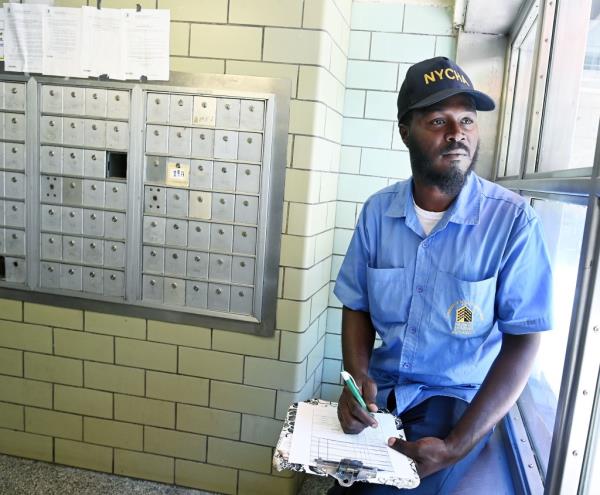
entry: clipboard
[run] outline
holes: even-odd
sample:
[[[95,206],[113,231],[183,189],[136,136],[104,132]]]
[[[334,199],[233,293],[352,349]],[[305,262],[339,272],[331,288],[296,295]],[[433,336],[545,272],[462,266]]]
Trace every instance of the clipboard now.
[[[289,462],[293,446],[293,435],[298,414],[299,403],[293,403],[289,407],[279,440],[275,449],[273,459],[273,465],[277,471],[289,470],[321,476],[330,476],[336,479],[343,486],[349,486],[358,481],[388,485],[400,488],[414,488],[418,486],[420,481],[414,461],[394,451],[394,455],[402,456],[408,468],[401,474],[391,471],[384,471],[375,465],[363,460],[353,459],[349,457],[336,460],[329,459],[324,456],[318,456],[306,464]],[[318,399],[311,399],[303,402],[315,408],[324,408],[337,409],[337,403]],[[399,438],[405,438],[400,418],[394,416],[395,426]],[[390,413],[386,410],[379,410],[380,413]]]

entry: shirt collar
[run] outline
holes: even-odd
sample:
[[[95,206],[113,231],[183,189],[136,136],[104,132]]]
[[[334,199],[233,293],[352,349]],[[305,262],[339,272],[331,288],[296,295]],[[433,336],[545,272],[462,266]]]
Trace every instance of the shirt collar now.
[[[481,199],[481,186],[479,178],[473,171],[468,176],[462,189],[455,201],[452,204],[441,222],[445,224],[449,222],[474,225],[479,223],[479,218]],[[413,202],[413,181],[412,177],[406,181],[397,184],[396,193],[386,211],[386,216],[397,217],[416,217]]]

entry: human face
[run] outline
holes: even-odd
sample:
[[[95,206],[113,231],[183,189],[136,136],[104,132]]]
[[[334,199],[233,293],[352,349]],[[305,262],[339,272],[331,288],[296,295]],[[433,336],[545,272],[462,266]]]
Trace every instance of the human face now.
[[[473,102],[467,95],[456,95],[424,109],[414,110],[409,125],[400,125],[400,131],[403,141],[409,149],[413,176],[424,185],[436,186],[444,193],[452,196],[458,194],[464,183],[468,174],[475,165],[479,141],[479,134],[476,120],[477,116]]]

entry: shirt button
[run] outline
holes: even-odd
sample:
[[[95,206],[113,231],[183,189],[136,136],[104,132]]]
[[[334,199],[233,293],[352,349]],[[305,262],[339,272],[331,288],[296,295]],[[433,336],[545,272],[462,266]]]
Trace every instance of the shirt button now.
[[[422,293],[423,291],[423,287],[419,287],[421,286],[417,287],[417,291],[418,293]]]
[[[416,333],[416,328],[414,327],[410,327],[410,330],[409,328],[410,333],[414,333],[412,334]]]
[[[409,363],[405,362],[402,364],[403,368],[408,368],[410,367]]]

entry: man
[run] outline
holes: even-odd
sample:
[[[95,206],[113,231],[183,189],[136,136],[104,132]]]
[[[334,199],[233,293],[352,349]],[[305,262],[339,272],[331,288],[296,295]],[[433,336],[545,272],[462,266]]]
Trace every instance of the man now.
[[[494,102],[486,95],[474,89],[468,76],[448,58],[438,57],[417,63],[409,69],[398,96],[399,132],[410,153],[412,178],[381,190],[366,201],[336,283],[335,293],[343,304],[342,343],[344,366],[354,377],[371,412],[385,406],[401,416],[408,441],[389,439],[390,446],[415,460],[422,484],[407,494],[449,494],[485,445],[495,424],[505,415],[523,390],[539,345],[539,332],[550,329],[550,266],[537,217],[524,198],[478,177],[473,171],[479,144],[477,110],[493,110]],[[345,433],[357,433],[376,423],[359,405],[345,386],[339,401],[338,416]],[[405,491],[382,485],[355,483],[351,488],[331,487],[329,494],[399,494]],[[376,333],[381,337],[382,345],[373,350]]]

